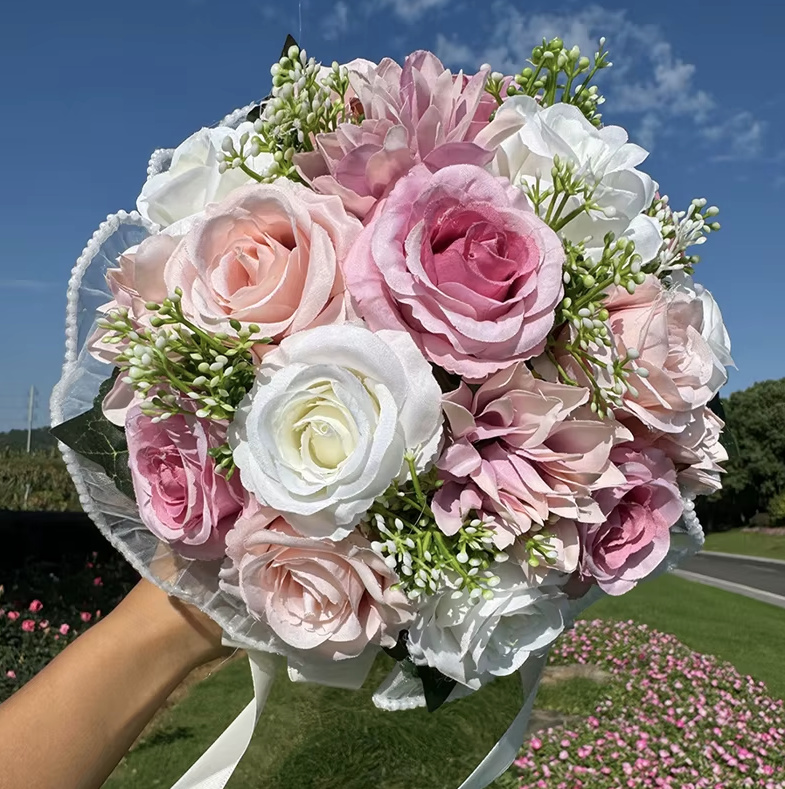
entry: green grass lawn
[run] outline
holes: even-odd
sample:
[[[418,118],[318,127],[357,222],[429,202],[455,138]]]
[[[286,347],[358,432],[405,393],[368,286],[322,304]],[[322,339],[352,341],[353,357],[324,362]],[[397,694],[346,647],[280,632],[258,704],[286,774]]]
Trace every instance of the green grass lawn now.
[[[725,532],[711,533],[707,535],[705,547],[706,550],[744,555],[765,557],[774,559],[785,560],[785,535],[776,535],[746,532],[737,529]]]
[[[392,663],[384,655],[377,663],[363,690],[354,692],[290,683],[283,674],[275,684],[251,747],[227,787],[231,789],[456,789],[504,731],[522,704],[517,679],[505,678],[466,699],[446,705],[433,715],[421,710],[386,714],[374,708],[369,697]],[[773,696],[785,697],[785,681],[781,668],[785,645],[785,610],[673,577],[665,577],[642,586],[622,598],[605,599],[587,612],[590,618],[633,619],[672,634],[696,650],[717,655],[767,683]],[[157,729],[132,751],[106,785],[107,789],[146,789],[169,786],[200,756],[252,696],[247,662],[235,661],[192,689],[184,701],[164,714]],[[582,716],[592,712],[604,693],[603,686],[582,678],[541,688],[537,706]]]

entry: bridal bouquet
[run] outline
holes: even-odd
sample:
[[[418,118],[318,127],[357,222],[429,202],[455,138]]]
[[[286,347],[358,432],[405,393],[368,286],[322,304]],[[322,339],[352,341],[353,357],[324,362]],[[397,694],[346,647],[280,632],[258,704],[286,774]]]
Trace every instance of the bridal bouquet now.
[[[401,663],[374,700],[390,709],[426,702],[430,709],[538,660],[595,590],[618,596],[676,559],[679,532],[701,541],[692,499],[720,488],[722,421],[710,407],[732,363],[722,316],[710,293],[691,279],[698,257],[687,252],[719,227],[704,199],[676,212],[641,165],[648,155],[619,126],[602,126],[595,75],[610,64],[602,41],[592,59],[554,39],[535,48],[520,74],[449,72],[432,53],[417,51],[404,60],[320,65],[292,42],[272,69],[272,94],[259,105],[238,110],[217,127],[201,129],[175,149],[155,151],[135,212],[108,217],[77,264],[69,291],[67,366],[54,396],[54,424],[87,512],[141,573],[215,617],[234,644],[287,657],[293,678],[360,682],[380,647]]]

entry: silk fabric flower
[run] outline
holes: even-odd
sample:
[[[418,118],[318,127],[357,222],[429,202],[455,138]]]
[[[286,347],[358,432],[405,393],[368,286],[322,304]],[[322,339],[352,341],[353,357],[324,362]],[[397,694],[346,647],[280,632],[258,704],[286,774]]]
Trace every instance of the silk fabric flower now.
[[[430,361],[462,376],[477,379],[541,352],[554,320],[554,310],[562,294],[563,246],[554,232],[534,214],[522,192],[476,166],[455,165],[432,173],[425,167],[417,167],[401,180],[360,236],[344,263],[347,287],[357,303],[359,311],[372,329],[394,329],[408,332]]]

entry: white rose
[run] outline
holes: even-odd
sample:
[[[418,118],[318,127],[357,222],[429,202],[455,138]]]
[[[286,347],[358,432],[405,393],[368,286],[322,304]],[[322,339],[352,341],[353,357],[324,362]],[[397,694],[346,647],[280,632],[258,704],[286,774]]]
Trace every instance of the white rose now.
[[[692,298],[701,301],[703,308],[703,318],[701,328],[701,334],[711,348],[718,362],[721,367],[735,366],[731,353],[731,341],[723,319],[721,311],[710,291],[700,284],[695,282],[692,277],[682,271],[675,271],[670,275],[671,281],[671,290],[684,293]]]
[[[305,536],[338,540],[347,536],[372,504],[406,468],[404,456],[407,450],[416,453],[418,470],[423,470],[436,454],[441,438],[441,392],[429,365],[407,333],[391,331],[372,332],[358,325],[332,325],[302,331],[284,339],[278,347],[265,356],[254,387],[242,402],[228,434],[243,485],[263,503],[281,512],[292,526]]]
[[[253,134],[253,124],[245,121],[236,130],[229,127],[203,128],[188,138],[175,150],[168,170],[153,176],[147,180],[137,200],[137,210],[146,218],[164,227],[200,212],[210,203],[219,202],[235,189],[254,180],[240,169],[230,169],[223,173],[219,172],[218,154],[225,138],[230,136],[238,148],[241,135],[245,133]],[[273,159],[269,153],[262,153],[249,159],[248,164],[251,169],[260,174],[266,171]]]
[[[517,96],[506,100],[497,112],[494,120],[478,135],[477,143],[496,150],[496,155],[490,166],[491,171],[507,178],[517,187],[534,186],[539,174],[541,191],[552,185],[551,173],[555,155],[576,165],[575,172],[595,187],[593,198],[601,208],[588,214],[584,212],[572,219],[559,233],[574,243],[590,238],[586,253],[593,259],[599,259],[605,234],[612,231],[616,236],[633,235],[645,262],[656,255],[662,242],[657,222],[648,217],[638,219],[632,233],[628,233],[631,224],[652,202],[657,185],[650,177],[635,168],[649,156],[644,149],[628,142],[627,132],[619,126],[594,127],[576,106],[561,103],[545,108],[529,97]],[[559,216],[566,217],[582,203],[577,196],[569,199]]]
[[[531,654],[550,645],[564,629],[564,615],[567,597],[555,586],[532,587],[521,567],[511,562],[498,566],[497,574],[501,579],[491,600],[471,600],[467,592],[459,595],[449,591],[426,598],[409,632],[409,653],[416,664],[429,666],[475,690],[494,677],[509,675],[520,668]]]

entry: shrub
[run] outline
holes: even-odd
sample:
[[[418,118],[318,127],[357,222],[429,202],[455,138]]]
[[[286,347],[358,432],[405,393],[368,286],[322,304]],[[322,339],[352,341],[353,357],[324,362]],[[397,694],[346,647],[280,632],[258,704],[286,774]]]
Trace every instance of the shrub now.
[[[87,560],[64,557],[56,563],[29,562],[5,574],[0,590],[0,703],[37,673],[69,643],[117,605],[139,578],[123,558],[112,551],[106,559],[94,552]]]
[[[763,684],[742,676],[730,664],[693,652],[672,637],[633,623],[595,621],[581,623],[554,646],[551,663],[597,663],[617,679],[610,686],[609,697],[598,706],[594,714],[577,726],[551,728],[532,739],[515,762],[516,784],[520,789],[623,789],[627,787],[666,787],[726,789],[749,787],[780,789],[785,785],[785,714],[782,701],[769,698]]]

